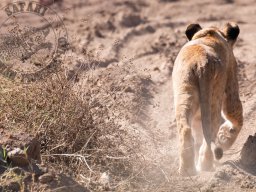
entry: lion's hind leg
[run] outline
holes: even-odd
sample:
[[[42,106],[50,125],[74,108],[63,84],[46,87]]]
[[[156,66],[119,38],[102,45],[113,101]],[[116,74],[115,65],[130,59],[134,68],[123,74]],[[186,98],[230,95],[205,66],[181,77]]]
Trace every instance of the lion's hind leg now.
[[[199,158],[198,160],[199,156],[199,151],[201,146],[203,142],[203,137],[204,137],[203,135],[201,119],[201,114],[200,110],[198,110],[195,116],[192,121],[192,126],[194,142],[195,150],[195,164],[198,164]],[[198,171],[198,168],[197,169]]]
[[[192,134],[191,123],[191,119],[193,111],[192,108],[191,103],[193,103],[193,96],[188,94],[184,94],[179,96],[179,98],[176,105],[176,117],[177,127],[179,132],[180,148],[179,153],[180,151],[180,157],[179,174],[183,176],[188,176],[195,175],[196,173],[195,163],[194,158],[195,160],[194,140]]]

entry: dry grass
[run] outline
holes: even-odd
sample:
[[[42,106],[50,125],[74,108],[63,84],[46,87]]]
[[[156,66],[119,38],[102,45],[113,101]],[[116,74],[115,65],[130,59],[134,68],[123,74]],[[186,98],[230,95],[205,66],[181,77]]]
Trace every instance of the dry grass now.
[[[44,81],[27,84],[21,84],[10,81],[6,79],[1,79],[0,100],[0,127],[13,132],[14,130],[25,131],[34,134],[40,139],[41,143],[44,163],[56,170],[62,171],[70,175],[75,177],[90,189],[99,190],[106,188],[114,188],[120,182],[130,177],[133,171],[133,162],[136,157],[136,152],[138,148],[138,144],[135,136],[118,124],[113,108],[109,107],[109,103],[103,101],[92,95],[93,93],[87,92],[86,98],[74,92],[74,82],[67,80],[65,72],[59,72],[49,77]],[[110,182],[105,183],[99,180],[103,173],[110,177]],[[119,110],[116,114],[121,115]]]

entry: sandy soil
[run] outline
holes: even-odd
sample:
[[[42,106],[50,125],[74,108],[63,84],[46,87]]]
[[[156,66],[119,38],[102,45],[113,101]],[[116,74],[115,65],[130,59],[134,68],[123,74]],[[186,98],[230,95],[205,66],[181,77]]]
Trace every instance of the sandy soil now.
[[[249,171],[242,168],[237,161],[243,144],[249,135],[255,133],[255,111],[256,107],[255,100],[256,85],[255,56],[254,51],[256,47],[254,43],[256,23],[252,19],[256,14],[255,1],[230,1],[226,0],[210,1],[173,1],[169,0],[127,1],[118,0],[100,1],[95,0],[78,7],[65,16],[65,23],[71,36],[71,40],[81,48],[99,51],[99,59],[103,67],[118,63],[122,66],[128,65],[139,75],[149,75],[151,79],[149,89],[152,97],[144,98],[150,101],[142,116],[137,114],[134,123],[126,125],[137,129],[142,135],[142,152],[149,166],[144,171],[145,182],[135,185],[134,191],[234,191],[256,191],[255,167]],[[174,117],[171,75],[173,62],[177,53],[186,40],[184,33],[186,25],[192,22],[198,22],[203,26],[221,26],[228,21],[236,21],[240,25],[241,33],[234,51],[239,65],[239,79],[241,98],[243,102],[245,123],[243,129],[233,147],[228,151],[215,172],[201,174],[191,178],[180,178],[177,174],[178,159],[177,155],[178,147],[176,127]],[[77,39],[72,38],[73,33]],[[64,7],[69,7],[67,2]],[[85,22],[81,22],[85,16]]]
[[[111,0],[107,1],[97,0],[64,0],[62,7],[52,6],[62,18],[67,29],[72,50],[67,53],[65,65],[71,71],[77,69],[79,61],[87,62],[89,58],[84,58],[83,51],[85,50],[97,58],[98,70],[104,75],[106,69],[124,68],[128,67],[131,74],[143,77],[148,76],[149,80],[140,85],[147,88],[142,98],[148,101],[137,107],[142,109],[133,114],[132,119],[122,122],[123,126],[136,130],[141,134],[142,148],[142,153],[147,165],[144,169],[143,182],[134,184],[134,188],[126,189],[126,191],[228,191],[238,192],[243,191],[256,191],[255,166],[248,170],[241,166],[238,161],[240,151],[248,136],[254,134],[256,125],[255,117],[256,113],[256,55],[254,51],[256,47],[255,41],[256,37],[256,22],[252,19],[256,17],[256,2],[252,0],[218,0],[214,1],[208,0],[128,0]],[[177,175],[178,163],[177,153],[178,149],[178,141],[173,108],[172,84],[171,75],[174,60],[179,50],[186,41],[184,32],[187,25],[192,22],[198,22],[203,27],[212,25],[221,26],[228,21],[234,21],[238,22],[241,32],[234,51],[239,67],[239,75],[240,94],[244,110],[244,126],[237,140],[231,149],[225,152],[224,156],[215,172],[206,172],[190,178],[182,178]],[[81,76],[77,82],[84,82],[83,75],[88,72],[80,70]],[[118,81],[122,76],[122,72],[115,74]],[[127,98],[132,93],[127,92]]]

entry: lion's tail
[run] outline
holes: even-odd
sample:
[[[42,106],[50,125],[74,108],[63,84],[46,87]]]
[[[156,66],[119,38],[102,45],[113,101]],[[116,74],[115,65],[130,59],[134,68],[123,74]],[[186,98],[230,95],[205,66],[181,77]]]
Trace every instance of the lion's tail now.
[[[212,129],[211,110],[212,91],[212,87],[206,82],[210,82],[210,75],[205,74],[205,71],[203,71],[201,75],[200,73],[199,85],[199,89],[200,95],[199,93],[200,101],[201,114],[202,124],[203,134],[206,141],[208,147],[211,148],[212,138]],[[215,146],[214,149],[214,154],[216,159],[218,160],[222,158],[223,154],[223,149],[217,146]]]

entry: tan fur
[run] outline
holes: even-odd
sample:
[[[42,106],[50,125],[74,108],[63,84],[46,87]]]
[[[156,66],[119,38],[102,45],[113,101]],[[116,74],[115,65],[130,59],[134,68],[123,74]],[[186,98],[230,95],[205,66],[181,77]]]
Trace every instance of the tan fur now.
[[[239,27],[233,23],[228,23],[223,30],[214,27],[202,29],[194,34],[193,38],[182,48],[177,57],[175,62],[172,76],[173,80],[174,103],[175,107],[176,120],[179,133],[180,147],[180,160],[179,171],[181,175],[192,175],[196,173],[195,162],[198,169],[208,171],[213,170],[213,162],[214,158],[210,143],[214,143],[216,147],[219,147],[225,150],[229,148],[234,142],[243,124],[242,107],[239,96],[238,81],[236,76],[237,72],[237,64],[233,52],[234,39],[227,38],[231,33],[227,34],[227,27]],[[223,119],[225,120],[222,125]],[[223,117],[221,115],[222,111]]]

